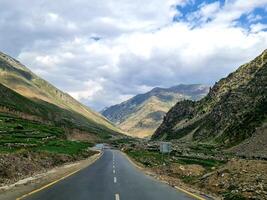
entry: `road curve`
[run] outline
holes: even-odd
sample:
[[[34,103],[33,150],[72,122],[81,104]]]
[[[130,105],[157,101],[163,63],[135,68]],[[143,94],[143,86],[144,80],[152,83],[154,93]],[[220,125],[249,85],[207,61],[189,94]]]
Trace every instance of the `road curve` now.
[[[98,200],[192,200],[194,198],[152,178],[139,171],[120,151],[114,150],[105,150],[101,158],[93,164],[69,177],[52,186],[24,198],[22,199],[31,200]]]

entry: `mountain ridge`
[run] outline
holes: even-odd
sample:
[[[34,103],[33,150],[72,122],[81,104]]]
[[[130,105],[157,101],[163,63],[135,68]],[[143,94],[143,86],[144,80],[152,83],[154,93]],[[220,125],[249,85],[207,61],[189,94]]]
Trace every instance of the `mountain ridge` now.
[[[168,88],[163,88],[157,87],[145,93],[136,95],[128,100],[116,105],[114,105],[100,112],[106,117],[129,135],[139,137],[143,137],[150,136],[152,133],[159,125],[165,114],[176,102],[185,99],[193,99],[191,100],[199,99],[206,95],[209,87],[204,85],[198,84],[191,84],[189,85],[182,84]]]
[[[179,102],[168,112],[163,122],[155,132],[152,138],[155,139],[180,139],[187,135],[191,134],[193,140],[198,141],[214,142],[224,146],[231,146],[236,145],[253,135],[257,127],[266,120],[267,107],[266,106],[267,101],[266,86],[267,81],[266,77],[267,69],[267,49],[261,54],[253,60],[241,66],[234,72],[222,79],[213,86],[206,97],[201,100],[196,102],[188,101]]]

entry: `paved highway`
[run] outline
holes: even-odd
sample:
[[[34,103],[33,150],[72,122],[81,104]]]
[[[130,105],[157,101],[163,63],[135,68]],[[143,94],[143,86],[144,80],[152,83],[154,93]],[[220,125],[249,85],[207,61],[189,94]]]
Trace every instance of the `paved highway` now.
[[[139,171],[120,151],[107,149],[99,160],[98,159],[95,163],[52,186],[26,197],[27,200],[192,200],[194,198],[152,178]]]

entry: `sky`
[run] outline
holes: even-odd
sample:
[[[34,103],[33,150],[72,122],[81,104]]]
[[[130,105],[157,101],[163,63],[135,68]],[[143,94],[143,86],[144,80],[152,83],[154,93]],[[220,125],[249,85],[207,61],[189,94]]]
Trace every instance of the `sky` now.
[[[0,50],[14,57],[27,66],[35,73],[54,85],[95,110],[100,110],[104,107],[119,103],[137,94],[146,92],[154,87],[168,87],[183,83],[188,84],[193,83],[212,84],[236,69],[240,65],[247,62],[255,57],[267,48],[267,0],[143,0],[52,0],[0,0]]]

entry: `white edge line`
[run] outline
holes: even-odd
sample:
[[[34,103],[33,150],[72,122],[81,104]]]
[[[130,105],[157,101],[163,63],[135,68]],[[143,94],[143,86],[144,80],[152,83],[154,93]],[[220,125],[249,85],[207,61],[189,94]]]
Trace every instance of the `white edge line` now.
[[[119,194],[115,194],[115,200],[120,200],[120,198]]]

